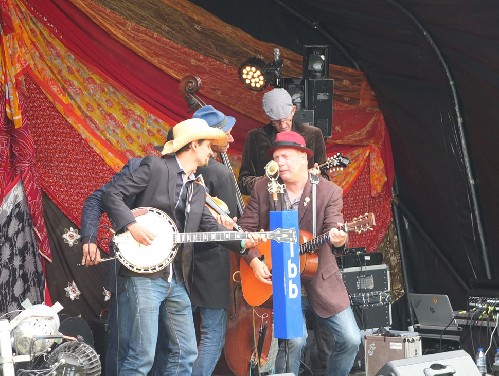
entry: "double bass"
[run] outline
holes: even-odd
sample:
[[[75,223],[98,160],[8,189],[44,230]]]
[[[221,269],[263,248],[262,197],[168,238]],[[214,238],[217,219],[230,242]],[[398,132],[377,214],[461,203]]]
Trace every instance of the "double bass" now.
[[[272,310],[267,308],[249,306],[243,298],[239,271],[240,257],[233,252],[230,252],[230,268],[232,277],[230,282],[231,302],[228,313],[225,345],[222,356],[216,369],[228,369],[237,376],[257,375],[261,364],[265,363],[265,354],[269,352],[272,336],[271,330],[272,324]],[[196,94],[201,86],[201,80],[198,76],[189,75],[180,80],[179,91],[186,101],[190,110],[194,111],[206,105]],[[236,178],[228,157],[227,153],[220,153],[221,162],[232,172],[235,184],[238,214],[241,215],[244,209],[244,202],[238,186]]]

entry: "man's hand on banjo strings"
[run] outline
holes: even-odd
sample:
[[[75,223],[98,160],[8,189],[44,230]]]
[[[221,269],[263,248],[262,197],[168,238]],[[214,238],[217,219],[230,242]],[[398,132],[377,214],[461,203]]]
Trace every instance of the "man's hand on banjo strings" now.
[[[133,238],[140,244],[148,246],[151,245],[155,237],[155,235],[150,231],[137,223],[133,223],[128,226],[128,229]]]

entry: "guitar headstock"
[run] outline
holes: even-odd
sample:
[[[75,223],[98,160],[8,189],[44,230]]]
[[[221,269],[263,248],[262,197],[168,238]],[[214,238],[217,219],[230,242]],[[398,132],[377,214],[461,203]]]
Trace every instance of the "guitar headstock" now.
[[[350,159],[344,156],[340,153],[338,153],[333,156],[329,157],[328,157],[326,162],[318,166],[322,170],[342,170],[347,167],[350,163]]]
[[[374,213],[370,212],[355,218],[353,220],[342,225],[343,230],[347,232],[353,231],[359,233],[372,229],[372,227],[376,225]]]
[[[286,229],[277,228],[277,229],[270,231],[267,235],[269,239],[274,240],[278,242],[289,242],[293,243],[297,241],[297,239],[296,232],[294,228]]]

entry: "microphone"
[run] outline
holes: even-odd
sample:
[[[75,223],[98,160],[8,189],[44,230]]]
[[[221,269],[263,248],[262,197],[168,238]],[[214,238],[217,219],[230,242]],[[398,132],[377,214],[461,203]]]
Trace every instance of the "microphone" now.
[[[280,61],[280,52],[279,48],[274,48],[274,62],[277,63]]]
[[[271,180],[276,178],[276,176],[275,176],[278,172],[279,168],[278,163],[273,160],[269,161],[264,168],[267,176]]]
[[[277,205],[278,197],[277,195],[281,188],[279,183],[277,183],[277,177],[279,169],[278,163],[272,160],[267,163],[265,167],[264,166],[266,176],[271,180],[268,184],[268,191],[272,194],[272,198],[275,206]]]
[[[273,81],[274,81],[273,85],[276,87],[282,87],[282,82],[280,75],[280,70],[283,64],[283,61],[281,60],[279,48],[274,48],[274,60],[270,65],[272,69],[271,70],[273,73]]]

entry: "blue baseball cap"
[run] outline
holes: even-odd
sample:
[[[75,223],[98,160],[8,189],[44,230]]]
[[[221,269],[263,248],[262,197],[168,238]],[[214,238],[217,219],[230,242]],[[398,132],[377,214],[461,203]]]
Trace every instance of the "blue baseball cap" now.
[[[202,119],[206,121],[210,127],[220,129],[224,132],[228,132],[235,125],[236,121],[235,117],[227,116],[210,105],[206,105],[197,110],[193,115],[192,118],[198,118]]]

